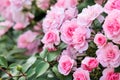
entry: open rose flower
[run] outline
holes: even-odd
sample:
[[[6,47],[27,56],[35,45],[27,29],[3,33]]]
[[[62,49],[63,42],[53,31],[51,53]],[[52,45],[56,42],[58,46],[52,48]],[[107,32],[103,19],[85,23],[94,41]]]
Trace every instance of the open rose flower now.
[[[77,3],[78,5],[78,0],[57,0],[56,6],[66,8],[72,7],[76,7]]]
[[[62,24],[65,17],[64,9],[63,8],[55,7],[55,6],[50,8],[52,9],[49,11],[47,11],[47,14],[44,20],[43,21],[43,25],[42,23],[43,29],[43,31],[46,32],[49,30],[54,29],[58,29],[59,31],[61,24]]]
[[[41,40],[44,44],[44,48],[46,48],[51,51],[51,50],[55,50],[55,49],[54,45],[58,45],[60,43],[60,39],[58,30],[48,30],[50,31],[46,32],[42,40]]]
[[[69,45],[71,44],[73,43],[71,43],[73,39],[72,40],[73,34],[73,33],[75,30],[75,29],[79,27],[80,26],[78,26],[76,21],[78,20],[75,19],[70,20],[72,21],[68,21],[68,20],[63,23],[61,27],[61,31],[60,29],[61,33],[61,40],[64,42]]]
[[[105,7],[104,7],[106,12],[109,14],[112,10],[116,9],[120,10],[120,0],[108,0],[106,4],[105,3]]]
[[[98,33],[95,35],[94,42],[98,47],[99,48],[104,46],[107,42],[107,40],[105,36],[101,33]]]
[[[60,58],[59,62],[58,67],[59,72],[64,75],[68,75],[70,72],[74,64],[74,60],[72,59],[67,55],[62,55]]]
[[[120,10],[113,10],[106,18],[104,24],[103,25],[103,29],[105,33],[105,34],[107,37],[109,39],[116,43],[120,44]]]
[[[88,8],[84,8],[80,14],[78,15],[77,20],[77,21],[80,26],[89,27],[90,27],[91,24],[93,20],[99,16],[103,11],[103,10],[102,6],[101,6],[97,4],[96,4],[92,6],[88,6]]]
[[[106,68],[103,72],[102,74],[104,75],[99,79],[102,80],[120,80],[120,73],[118,73],[114,72],[114,68]]]
[[[72,44],[73,42],[73,47],[78,51],[81,53],[86,50],[88,49],[88,44],[87,39],[90,38],[90,33],[91,33],[89,28],[82,27],[78,27],[74,32],[73,35],[72,39],[73,38]]]
[[[97,59],[103,67],[114,67],[114,68],[119,66],[120,64],[120,51],[118,47],[119,46],[114,45],[113,43],[109,43],[104,46],[105,47],[100,48],[96,51]]]
[[[90,80],[89,73],[87,70],[83,70],[82,68],[78,68],[73,74],[73,78],[75,78],[72,80]]]
[[[92,57],[85,57],[82,61],[81,68],[83,68],[85,70],[91,71],[97,67],[98,67],[99,62],[98,62],[96,58]]]

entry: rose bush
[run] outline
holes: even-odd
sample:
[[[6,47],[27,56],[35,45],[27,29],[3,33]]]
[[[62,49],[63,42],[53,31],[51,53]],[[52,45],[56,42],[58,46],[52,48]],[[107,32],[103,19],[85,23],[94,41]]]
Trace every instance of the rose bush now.
[[[120,80],[120,22],[120,0],[1,0],[0,3],[0,80],[50,80],[48,79],[55,80]]]

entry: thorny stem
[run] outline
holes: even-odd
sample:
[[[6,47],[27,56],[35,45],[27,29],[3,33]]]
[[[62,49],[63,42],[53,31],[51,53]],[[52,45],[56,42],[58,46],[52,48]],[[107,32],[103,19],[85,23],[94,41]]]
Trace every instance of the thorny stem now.
[[[13,77],[12,74],[0,67],[0,70],[4,72],[11,78]]]

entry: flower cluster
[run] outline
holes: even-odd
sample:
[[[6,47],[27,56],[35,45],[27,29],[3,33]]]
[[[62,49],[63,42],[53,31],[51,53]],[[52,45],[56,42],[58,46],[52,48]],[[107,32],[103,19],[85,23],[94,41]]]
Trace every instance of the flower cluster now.
[[[53,5],[50,4],[50,0],[35,0],[37,1],[31,0],[3,0],[1,1],[0,2],[0,15],[5,19],[2,21],[0,21],[0,35],[1,37],[12,29],[16,31],[23,31],[23,32],[17,39],[17,47],[20,48],[24,49],[24,48],[28,51],[24,52],[29,55],[36,54],[34,53],[39,53],[46,50],[49,52],[54,52],[60,50],[60,54],[57,54],[57,56],[53,62],[57,62],[57,68],[59,73],[65,76],[72,74],[72,76],[73,80],[91,80],[91,76],[90,74],[96,70],[100,69],[104,70],[101,72],[102,76],[99,76],[99,80],[120,80],[120,73],[116,73],[114,69],[120,67],[120,51],[119,47],[120,43],[120,0],[108,0],[105,5],[105,6],[98,4],[97,3],[91,6],[87,6],[86,8],[83,8],[81,12],[78,9],[77,5],[79,4],[77,0],[57,0],[55,4]],[[39,9],[44,13],[46,12],[46,13],[45,17],[40,20],[36,21],[36,15],[34,11],[33,5]],[[65,48],[59,49],[60,44],[64,44],[67,46],[63,47]],[[101,25],[99,26],[100,27],[96,26],[96,21]],[[89,50],[91,50],[93,49],[94,53],[90,53]],[[43,61],[47,62],[46,58],[44,57]],[[91,46],[94,47],[94,48],[91,48]],[[49,63],[52,64],[52,62]]]

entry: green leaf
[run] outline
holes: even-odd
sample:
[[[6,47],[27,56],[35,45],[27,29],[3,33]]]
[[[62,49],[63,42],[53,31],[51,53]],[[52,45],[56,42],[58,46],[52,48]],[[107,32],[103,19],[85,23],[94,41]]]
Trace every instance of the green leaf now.
[[[44,49],[40,54],[41,59],[42,58],[45,58],[47,55],[48,50],[46,49]]]
[[[115,72],[120,72],[120,66],[116,68],[115,67]]]
[[[23,72],[26,72],[35,62],[37,58],[35,56],[31,56],[23,66]]]
[[[62,43],[57,47],[61,50],[67,47],[68,46],[64,43]]]
[[[38,77],[45,73],[49,67],[49,63],[42,61],[36,66],[36,71],[35,69],[36,73],[37,77]]]
[[[51,62],[51,61],[55,60],[60,53],[62,51],[58,50],[56,51],[48,52],[47,59],[47,61]]]
[[[7,60],[2,56],[0,56],[0,66],[7,68],[8,66]]]
[[[27,76],[28,78],[33,76],[35,73],[35,68],[30,68],[27,72]]]

